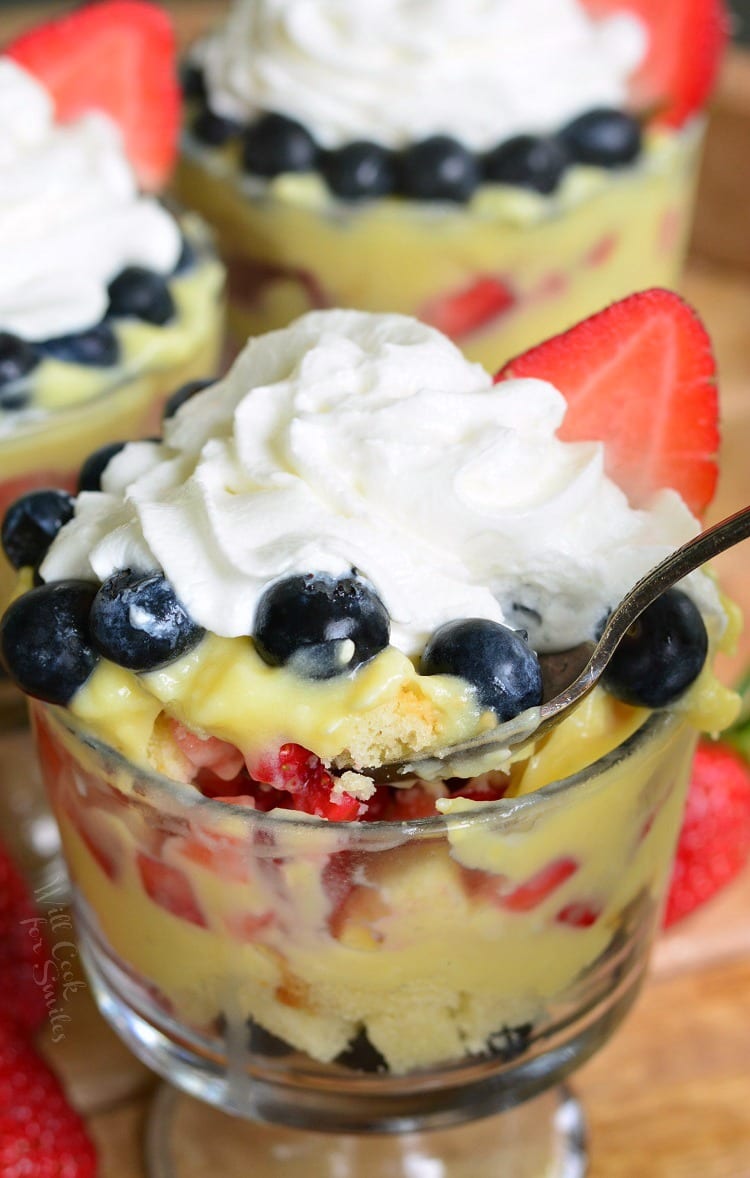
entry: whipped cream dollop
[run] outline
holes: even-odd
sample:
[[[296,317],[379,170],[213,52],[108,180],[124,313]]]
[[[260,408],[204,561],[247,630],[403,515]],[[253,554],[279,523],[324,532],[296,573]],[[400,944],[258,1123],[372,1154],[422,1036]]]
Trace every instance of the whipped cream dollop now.
[[[213,108],[225,116],[246,120],[264,111],[279,111],[306,124],[325,148],[367,137],[394,148],[436,133],[452,134],[473,149],[483,149],[517,133],[547,133],[559,129],[567,120],[595,106],[625,106],[629,78],[644,58],[647,33],[635,16],[625,13],[594,21],[578,0],[237,0],[225,24],[201,43],[193,54],[203,68]]]
[[[107,285],[127,265],[141,265],[167,275],[176,265],[181,249],[180,233],[174,218],[153,199],[141,196],[116,124],[105,114],[90,113],[66,125],[55,124],[53,101],[38,81],[9,58],[0,58],[0,328],[33,342],[79,332],[100,321],[108,306]]]
[[[631,509],[623,492],[605,475],[602,444],[561,442],[555,435],[567,408],[562,395],[546,382],[527,378],[493,384],[490,376],[437,331],[408,317],[348,311],[310,312],[289,327],[251,340],[224,379],[186,403],[164,426],[164,441],[130,443],[109,463],[101,491],[80,494],[74,519],[60,531],[40,571],[46,580],[68,577],[105,579],[120,568],[163,569],[196,621],[219,636],[250,634],[257,602],[269,583],[288,574],[315,571],[343,574],[355,568],[374,585],[391,615],[393,643],[408,654],[419,653],[431,631],[452,618],[483,617],[526,629],[538,650],[564,649],[590,637],[603,617],[645,571],[697,531],[697,523],[675,491],[661,491],[647,510]],[[712,582],[698,573],[690,590],[711,609],[717,608]]]

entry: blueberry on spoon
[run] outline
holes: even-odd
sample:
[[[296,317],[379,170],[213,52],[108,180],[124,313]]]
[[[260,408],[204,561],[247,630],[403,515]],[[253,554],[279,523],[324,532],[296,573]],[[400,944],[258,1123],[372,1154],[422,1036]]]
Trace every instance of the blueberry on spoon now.
[[[542,677],[538,658],[520,633],[487,619],[471,618],[448,622],[435,631],[426,645],[421,661],[421,673],[425,675],[444,674],[459,676],[474,686],[481,704],[493,711],[501,722],[511,719],[526,709],[539,705],[542,700]]]

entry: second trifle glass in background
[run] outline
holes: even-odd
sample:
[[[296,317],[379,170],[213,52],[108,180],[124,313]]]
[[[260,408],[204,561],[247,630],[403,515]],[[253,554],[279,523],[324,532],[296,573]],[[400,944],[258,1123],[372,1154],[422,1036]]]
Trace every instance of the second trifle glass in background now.
[[[725,13],[721,0],[656,4],[642,0],[482,0],[352,5],[343,0],[236,0],[227,21],[193,49],[186,73],[189,110],[177,183],[181,197],[214,224],[230,274],[230,324],[238,340],[286,324],[309,308],[337,306],[413,314],[451,336],[468,356],[492,367],[615,300],[650,285],[676,286],[684,257],[704,118],[724,39]]]
[[[113,0],[31,30],[6,47],[0,66],[0,513],[33,488],[41,489],[34,525],[45,535],[44,487],[76,491],[83,461],[102,446],[158,432],[166,398],[186,382],[216,375],[222,342],[224,273],[206,227],[194,213],[176,214],[151,194],[165,186],[174,160],[180,107],[173,31],[166,15],[153,4]],[[45,869],[54,849],[54,825],[48,817],[31,752],[24,760],[24,735],[18,731],[5,737],[0,776],[0,828],[30,872]],[[23,699],[4,676],[0,680],[0,724],[16,730],[26,717]],[[14,582],[14,554],[0,553],[0,596],[6,601]],[[104,89],[94,63],[106,52],[110,72]]]
[[[306,316],[287,331],[252,340],[225,380],[191,398],[165,424],[163,441],[137,442],[115,456],[54,541],[39,569],[40,586],[23,590],[2,620],[2,654],[19,685],[32,695],[42,764],[63,835],[88,965],[102,1009],[130,1045],[165,1077],[219,1107],[278,1125],[377,1134],[372,1141],[254,1131],[200,1112],[160,1105],[151,1142],[154,1175],[194,1175],[206,1159],[226,1172],[289,1173],[333,1175],[344,1151],[358,1174],[413,1173],[418,1156],[457,1174],[456,1137],[431,1130],[486,1115],[471,1151],[472,1164],[515,1165],[518,1177],[582,1173],[576,1120],[555,1118],[555,1093],[492,1117],[550,1087],[603,1042],[635,996],[659,914],[697,727],[719,730],[734,718],[738,701],[714,680],[713,656],[733,636],[733,616],[710,577],[698,572],[650,608],[593,695],[553,733],[466,779],[408,776],[383,786],[367,769],[481,732],[540,701],[546,657],[596,634],[607,612],[641,574],[694,531],[715,484],[716,395],[709,343],[695,316],[675,296],[657,290],[628,300],[511,363],[494,383],[436,332],[409,319],[337,311]],[[665,426],[646,455],[634,424],[647,407]]]

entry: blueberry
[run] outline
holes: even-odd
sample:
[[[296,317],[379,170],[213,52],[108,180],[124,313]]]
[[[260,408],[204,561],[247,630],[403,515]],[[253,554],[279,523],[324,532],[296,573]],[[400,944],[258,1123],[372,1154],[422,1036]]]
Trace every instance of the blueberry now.
[[[491,1055],[498,1057],[504,1062],[509,1062],[520,1057],[528,1050],[534,1029],[533,1023],[528,1022],[523,1024],[511,1025],[503,1025],[500,1030],[492,1033],[487,1040],[487,1052]]]
[[[235,120],[219,115],[206,107],[197,114],[191,125],[192,134],[202,143],[211,147],[221,147],[225,145],[232,139],[239,136],[242,130],[242,125]]]
[[[569,162],[569,156],[561,141],[551,138],[544,138],[521,134],[500,144],[484,157],[484,173],[487,180],[531,189],[545,195],[555,191]]]
[[[180,67],[179,74],[180,85],[184,98],[192,101],[205,102],[207,97],[207,91],[204,73],[200,66],[196,63],[188,60],[183,62]]]
[[[39,362],[39,358],[33,346],[19,337],[7,332],[0,332],[0,387],[16,383],[28,375]]]
[[[277,113],[269,113],[262,116],[245,131],[243,143],[243,166],[248,172],[265,177],[272,177],[282,173],[311,171],[316,167],[318,151],[315,141],[305,127],[297,121]]]
[[[406,196],[423,200],[442,200],[464,202],[470,199],[480,182],[480,171],[478,159],[459,142],[447,136],[435,136],[414,144],[402,153],[400,168],[400,186]]]
[[[109,313],[114,316],[134,317],[158,326],[163,326],[175,317],[175,306],[166,279],[154,271],[143,267],[129,266],[122,270],[110,284],[108,288],[109,300]]]
[[[27,566],[35,567],[41,562],[61,527],[74,516],[74,500],[67,492],[55,489],[42,489],[30,492],[13,502],[7,510],[2,525],[1,537],[3,550],[12,566],[17,569]]]
[[[164,421],[172,417],[178,410],[183,405],[195,395],[215,383],[213,378],[190,381],[183,385],[170,395],[165,404],[163,415]]]
[[[4,389],[0,384],[0,412],[17,412],[28,407],[32,402],[31,392],[28,387],[19,387]]]
[[[509,720],[526,709],[540,704],[542,699],[542,676],[537,656],[518,632],[486,619],[472,618],[448,622],[435,631],[426,645],[421,661],[421,674],[447,674],[459,676],[474,686],[482,706],[493,710],[500,721]]]
[[[354,574],[337,578],[323,572],[290,576],[273,584],[264,592],[257,606],[253,635],[258,654],[271,666],[290,665],[300,674],[310,679],[325,679],[351,671],[371,659],[389,644],[390,624],[387,610],[373,588]]]
[[[124,441],[116,441],[103,446],[91,453],[85,460],[80,469],[77,489],[79,493],[83,491],[101,491],[101,476],[112,458],[122,450],[126,444]]]
[[[626,165],[635,160],[641,152],[642,142],[641,126],[635,117],[625,112],[607,108],[596,108],[578,117],[564,128],[560,136],[571,156],[576,162],[610,168]]]
[[[678,699],[697,677],[704,665],[708,649],[708,639],[704,622],[699,609],[685,593],[678,589],[669,589],[645,610],[627,631],[616,650],[604,674],[603,682],[610,693],[630,705],[652,708],[665,707]]]
[[[148,671],[156,669],[180,657],[197,645],[205,631],[195,623],[177,597],[171,583],[159,572],[143,574],[126,569],[114,574],[101,586],[92,605],[90,623],[93,642],[101,654],[115,663],[134,671]]]
[[[96,592],[96,584],[78,580],[63,580],[34,588],[15,600],[6,611],[0,623],[0,652],[10,676],[25,693],[54,704],[65,705],[87,680],[98,662],[98,656],[91,643],[88,627],[89,611]]]
[[[377,143],[366,141],[354,141],[336,150],[325,153],[321,159],[321,171],[329,187],[334,194],[345,199],[354,199],[385,196],[395,190],[397,182],[395,155]]]
[[[119,361],[119,346],[115,332],[110,324],[104,322],[78,333],[52,338],[40,342],[36,345],[43,353],[63,362],[79,364],[91,367],[111,367]]]

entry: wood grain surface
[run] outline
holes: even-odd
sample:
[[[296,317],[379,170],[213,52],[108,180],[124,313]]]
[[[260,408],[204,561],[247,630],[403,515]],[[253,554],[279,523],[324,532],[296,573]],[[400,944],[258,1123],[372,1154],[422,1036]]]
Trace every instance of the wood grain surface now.
[[[663,938],[656,949],[652,975],[637,1006],[613,1041],[574,1077],[573,1087],[583,1100],[588,1118],[591,1152],[591,1178],[750,1178],[750,869],[729,890]],[[712,514],[714,519],[750,502],[750,279],[750,240],[747,193],[750,186],[750,60],[737,51],[730,58],[716,105],[700,193],[694,248],[683,291],[700,310],[714,339],[719,362],[724,428],[721,483]],[[155,1080],[128,1052],[98,1016],[87,985],[70,997],[64,1039],[54,1044],[48,1030],[43,1047],[66,1081],[76,1105],[86,1114],[101,1151],[100,1178],[143,1178],[142,1147],[143,1121]],[[725,554],[718,563],[726,590],[743,605],[750,618],[750,545]],[[192,38],[227,6],[204,0],[178,0],[165,6],[177,14],[182,42]],[[29,23],[32,7],[23,4],[0,15],[0,43]],[[723,674],[729,682],[750,658],[750,639],[746,632],[737,655],[724,661]],[[69,4],[33,5],[33,19],[41,12],[69,8]]]

